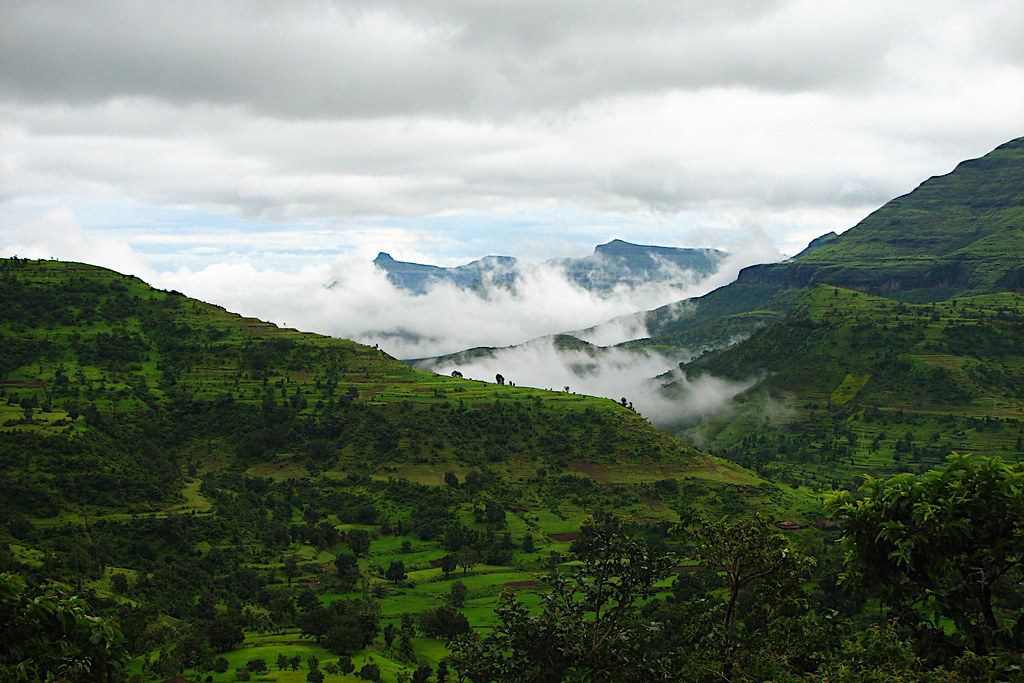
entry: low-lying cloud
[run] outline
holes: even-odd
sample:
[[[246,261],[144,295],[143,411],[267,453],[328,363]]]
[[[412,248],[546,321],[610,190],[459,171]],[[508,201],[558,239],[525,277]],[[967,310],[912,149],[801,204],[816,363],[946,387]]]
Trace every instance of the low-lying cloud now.
[[[478,347],[493,347],[492,351],[468,363],[445,363],[428,368],[446,374],[456,369],[468,377],[492,381],[498,372],[519,385],[570,391],[627,401],[655,423],[668,426],[717,409],[753,383],[735,383],[704,376],[691,382],[677,373],[672,378],[681,389],[670,399],[659,390],[665,375],[690,357],[684,350],[670,356],[605,347],[645,337],[644,311],[674,303],[682,316],[692,305],[685,301],[733,280],[741,266],[780,257],[763,237],[753,233],[744,248],[730,254],[717,272],[702,280],[680,270],[675,280],[622,285],[596,294],[573,282],[559,265],[520,262],[515,288],[492,283],[474,291],[437,281],[421,295],[395,287],[371,261],[354,257],[286,272],[242,263],[215,263],[198,269],[156,270],[144,257],[123,241],[98,238],[83,231],[70,210],[59,209],[0,233],[0,255],[84,261],[138,276],[158,288],[174,289],[241,314],[281,325],[376,345],[399,359],[427,358]],[[549,336],[574,330],[573,335],[598,347],[588,351],[559,351]]]
[[[502,347],[553,334],[580,329],[579,337],[599,345],[610,345],[646,336],[641,312],[704,293],[735,278],[741,266],[777,259],[781,256],[762,233],[748,232],[745,242],[721,245],[731,253],[715,274],[700,280],[681,270],[673,281],[640,282],[595,293],[573,282],[558,265],[521,261],[515,289],[494,284],[472,292],[440,281],[419,295],[395,287],[370,260],[348,255],[315,263],[315,254],[304,257],[313,264],[291,271],[245,262],[217,262],[195,268],[184,266],[171,270],[155,267],[151,258],[123,240],[105,238],[81,229],[72,210],[64,208],[31,218],[10,229],[0,228],[0,255],[84,261],[138,276],[159,288],[174,289],[241,314],[300,329],[377,345],[396,358],[409,359],[441,355],[479,346]],[[274,241],[262,245],[271,255],[261,263],[273,263],[273,249],[283,248]]]
[[[587,350],[560,350],[551,338],[532,341],[516,347],[495,350],[468,360],[445,360],[435,363],[425,363],[420,366],[444,374],[457,370],[468,378],[494,382],[497,374],[518,385],[598,396],[625,402],[656,424],[667,427],[676,425],[722,408],[730,399],[753,385],[754,381],[736,382],[705,375],[690,381],[678,371],[678,361],[689,359],[690,353],[682,350],[671,356],[641,351],[632,351],[616,348],[599,348]],[[660,387],[668,381],[675,382],[671,397],[662,392]]]

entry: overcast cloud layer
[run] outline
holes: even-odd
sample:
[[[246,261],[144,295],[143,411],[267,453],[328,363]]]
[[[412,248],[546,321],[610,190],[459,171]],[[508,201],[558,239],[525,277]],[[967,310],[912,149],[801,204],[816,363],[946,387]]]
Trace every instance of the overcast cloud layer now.
[[[354,268],[382,250],[401,260],[453,265],[494,252],[536,259],[582,253],[615,237],[641,243],[794,253],[816,235],[849,227],[883,202],[1024,132],[1024,3],[1014,0],[828,2],[824,0],[587,2],[257,1],[146,2],[8,0],[0,8],[0,253],[84,260],[123,270],[243,312],[324,332],[378,328],[380,309],[315,308],[323,277]],[[369,320],[338,320],[341,315],[369,315]]]

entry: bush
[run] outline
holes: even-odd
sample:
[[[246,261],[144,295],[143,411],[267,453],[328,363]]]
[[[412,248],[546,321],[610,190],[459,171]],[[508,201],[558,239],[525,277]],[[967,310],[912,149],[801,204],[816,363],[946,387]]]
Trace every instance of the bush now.
[[[380,681],[380,667],[375,663],[368,663],[359,670],[358,675],[361,678],[365,680]]]
[[[437,609],[425,612],[419,616],[419,625],[424,634],[430,637],[449,639],[470,631],[470,625],[468,619],[451,605],[444,605]]]
[[[264,659],[259,658],[248,660],[246,668],[249,672],[258,673],[262,673],[267,671],[267,665]]]

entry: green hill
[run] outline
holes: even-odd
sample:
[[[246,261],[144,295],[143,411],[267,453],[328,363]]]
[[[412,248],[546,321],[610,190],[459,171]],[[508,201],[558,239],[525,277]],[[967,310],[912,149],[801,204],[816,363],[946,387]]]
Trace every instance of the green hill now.
[[[719,349],[680,367],[690,376],[705,374],[757,382],[724,412],[679,428],[682,437],[775,477],[826,487],[847,484],[858,475],[922,470],[939,463],[952,450],[998,454],[1016,460],[1022,455],[1024,339],[1020,293],[1024,278],[1024,140],[1009,141],[982,158],[963,162],[947,175],[931,178],[907,195],[893,200],[841,235],[827,235],[789,261],[745,268],[735,282],[696,300],[648,313],[649,344],[702,350]],[[663,392],[682,397],[683,383],[670,381]]]
[[[943,301],[951,297],[1019,290],[1024,280],[1024,137],[1003,144],[982,158],[961,162],[951,173],[927,180],[909,194],[890,201],[850,229],[785,262],[753,266],[742,270],[735,282],[683,306],[676,304],[651,311],[646,318],[652,344],[673,345],[697,350],[718,347],[780,318],[809,286],[827,284],[909,302]]]
[[[233,667],[281,653],[330,655],[316,640],[299,641],[304,615],[321,603],[371,598],[383,623],[442,606],[455,576],[469,588],[465,613],[474,627],[493,623],[495,598],[504,586],[532,587],[530,572],[561,564],[586,515],[603,510],[628,515],[661,539],[682,511],[695,507],[716,515],[758,507],[795,513],[801,499],[729,463],[688,447],[614,401],[465,380],[417,371],[371,347],[262,323],[110,271],[82,264],[12,259],[0,261],[0,571],[16,571],[35,581],[51,578],[66,582],[120,622],[144,680],[175,675],[219,647]],[[378,643],[356,648],[356,664],[374,657],[390,681],[408,661]],[[435,665],[445,649],[437,640],[416,640],[418,656]],[[454,577],[438,567],[443,557],[469,557]],[[387,571],[400,562],[406,578],[394,580]]]
[[[923,470],[941,463],[951,451],[997,454],[1012,462],[1024,456],[1024,295],[1012,292],[963,297],[927,304],[913,304],[820,284],[801,297],[784,318],[731,348],[707,354],[683,367],[690,378],[704,373],[738,380],[761,377],[755,386],[732,402],[735,410],[686,427],[683,433],[714,448],[734,460],[776,476],[826,486],[845,484],[855,475]],[[681,391],[677,383],[663,388],[669,394]]]

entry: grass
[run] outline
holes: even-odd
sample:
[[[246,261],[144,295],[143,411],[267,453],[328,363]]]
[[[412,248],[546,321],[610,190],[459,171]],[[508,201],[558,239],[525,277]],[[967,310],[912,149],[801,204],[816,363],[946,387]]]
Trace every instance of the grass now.
[[[274,581],[267,588],[272,594],[286,589],[281,581],[285,557],[296,554],[305,567],[297,580],[312,579],[322,603],[359,597],[331,589],[333,557],[346,547],[314,548],[287,537],[271,546],[264,536],[275,521],[290,528],[304,523],[304,505],[317,508],[340,533],[361,527],[374,535],[368,556],[358,561],[369,591],[381,593],[382,615],[387,620],[441,606],[456,579],[470,591],[463,611],[475,628],[493,627],[495,598],[511,584],[531,607],[539,602],[530,583],[556,553],[565,558],[572,543],[550,535],[577,532],[589,515],[605,510],[652,522],[675,521],[685,506],[716,505],[733,494],[776,508],[776,501],[759,489],[765,483],[733,465],[688,448],[613,401],[574,394],[445,377],[415,370],[373,349],[346,341],[282,329],[173,294],[149,289],[142,282],[100,269],[47,262],[19,263],[18,278],[43,284],[78,303],[48,311],[9,311],[0,331],[9,344],[47,341],[46,353],[39,353],[4,373],[0,406],[0,439],[24,430],[63,439],[73,434],[102,437],[89,463],[114,479],[137,464],[140,452],[172,453],[182,471],[163,481],[164,499],[106,505],[67,503],[52,481],[77,464],[55,456],[54,472],[44,472],[37,457],[29,469],[2,472],[8,481],[42,471],[37,483],[63,502],[55,516],[27,519],[41,536],[81,537],[81,530],[102,520],[130,527],[135,519],[181,521],[196,534],[170,550],[158,539],[138,539],[155,547],[163,563],[179,553],[210,558],[238,553],[238,570],[250,570]],[[422,512],[415,501],[433,496],[399,481],[443,490],[446,471],[465,483],[471,473],[493,475],[496,481],[478,489],[460,488],[449,507],[477,533],[510,534],[515,549],[508,566],[479,565],[446,577],[429,563],[448,553],[437,540],[421,541],[408,530]],[[324,649],[291,633],[265,636],[249,633],[243,647],[226,654],[232,670],[257,657],[274,666],[281,651],[334,660]],[[382,534],[380,525],[351,525],[344,513],[346,496],[366,496],[376,508],[377,520],[406,525],[404,535]],[[266,440],[291,430],[297,436],[270,451],[242,457],[243,438],[256,428]],[[101,355],[100,335],[142,340],[128,361]],[[358,667],[372,655],[392,681],[407,663],[395,662],[379,641],[355,660]],[[491,500],[505,506],[505,526],[490,526],[475,521],[474,509]],[[1,426],[23,418],[22,400],[53,404],[30,424]],[[385,581],[378,570],[396,560],[406,563],[408,578],[397,586]],[[48,554],[27,544],[11,546],[16,559],[38,567]],[[417,654],[435,663],[445,649],[438,641],[416,639]],[[268,680],[304,680],[305,672],[272,671],[259,677]],[[102,596],[111,595],[111,577],[82,582]],[[322,461],[307,452],[316,441],[326,442]],[[676,481],[674,493],[655,493],[659,482]],[[143,567],[119,567],[132,584]],[[238,422],[222,431],[210,414]],[[532,535],[536,552],[520,551],[525,535]],[[253,504],[251,518],[232,508],[242,502]],[[74,325],[61,321],[70,308],[76,313]],[[148,432],[167,425],[166,431],[146,442]],[[62,425],[76,405],[83,415]],[[203,481],[214,486],[217,494],[199,492]],[[378,435],[391,433],[395,439],[379,444]],[[122,490],[139,485],[134,473]],[[217,683],[233,676],[213,674]],[[251,600],[245,608],[265,609]],[[270,419],[286,414],[287,424]]]

